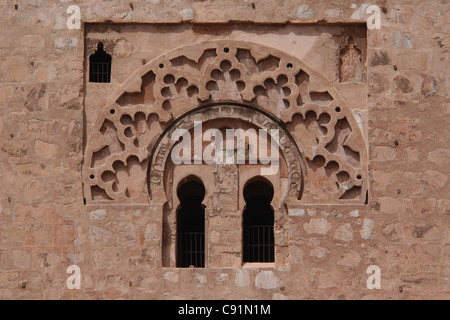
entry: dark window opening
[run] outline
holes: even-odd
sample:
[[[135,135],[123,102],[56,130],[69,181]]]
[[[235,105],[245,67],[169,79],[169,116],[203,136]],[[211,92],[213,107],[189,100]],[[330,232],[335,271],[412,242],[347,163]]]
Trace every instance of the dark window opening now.
[[[89,82],[100,83],[111,83],[111,62],[112,60],[111,55],[107,54],[105,50],[102,42],[99,42],[96,52],[90,56],[89,61],[90,65],[89,78]]]
[[[205,264],[205,210],[202,202],[205,195],[205,189],[202,183],[198,181],[189,181],[181,185],[177,193],[180,200],[180,208],[177,213],[177,267],[183,268],[192,267],[204,268]]]
[[[267,263],[275,261],[274,252],[274,212],[270,205],[274,193],[273,188],[270,183],[263,180],[258,180],[247,184],[244,189],[244,197],[246,204],[243,215],[243,262],[254,262]]]

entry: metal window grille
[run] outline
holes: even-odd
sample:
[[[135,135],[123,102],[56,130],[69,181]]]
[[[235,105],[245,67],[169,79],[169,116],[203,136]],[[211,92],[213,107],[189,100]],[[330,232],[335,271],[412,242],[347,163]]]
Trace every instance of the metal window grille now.
[[[179,266],[184,268],[189,267],[193,267],[204,268],[205,262],[205,232],[182,232],[178,234],[179,247],[178,245],[179,251],[178,253],[179,257]]]
[[[243,231],[243,238],[244,242],[243,249],[243,262],[274,262],[274,230],[272,225],[268,226],[244,226]]]
[[[89,80],[90,82],[99,83],[110,83],[111,81],[111,62],[91,62],[90,65],[90,76]]]

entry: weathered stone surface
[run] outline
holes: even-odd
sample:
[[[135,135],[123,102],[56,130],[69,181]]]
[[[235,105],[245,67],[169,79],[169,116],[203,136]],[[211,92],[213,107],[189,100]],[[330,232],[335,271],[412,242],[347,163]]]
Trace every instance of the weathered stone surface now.
[[[290,216],[303,216],[305,215],[305,211],[304,209],[292,208],[293,209],[289,209],[289,212],[288,210]]]
[[[362,260],[360,255],[355,251],[351,251],[347,253],[346,253],[342,256],[340,260],[338,260],[337,264],[348,268],[352,268],[352,269],[358,266]]]
[[[387,90],[389,82],[388,81],[384,76],[377,74],[371,74],[369,78],[369,90],[375,94],[379,94]]]
[[[4,63],[4,70],[5,75],[4,77],[4,81],[9,82],[19,82],[26,81],[28,76],[27,69],[27,65],[25,57],[21,56],[9,56]]]
[[[315,14],[314,10],[310,7],[307,5],[301,5],[297,7],[297,16],[300,18],[307,18],[305,19],[313,18]]]
[[[144,232],[144,239],[147,240],[157,240],[159,237],[158,226],[155,224],[148,224]]]
[[[427,98],[434,96],[439,88],[439,83],[436,79],[432,77],[427,75],[423,75],[423,80],[421,90],[422,94]]]
[[[65,50],[72,50],[76,48],[77,47],[78,39],[76,38],[59,38],[55,39],[55,48],[62,51]]]
[[[48,143],[38,140],[37,139],[34,146],[34,150],[37,156],[38,156],[45,159],[49,159],[56,155],[57,151],[57,148],[55,144]]]
[[[374,159],[377,159],[377,161],[391,161],[395,160],[396,156],[396,152],[395,148],[381,146],[379,147],[374,148],[374,152],[373,155]]]
[[[250,274],[249,270],[241,269],[242,270],[238,270],[235,277],[235,283],[237,287],[242,288],[249,287],[250,285]]]
[[[13,250],[12,253],[12,258],[14,266],[20,269],[26,269],[30,267],[31,261],[31,255],[29,252],[20,250]]]
[[[392,214],[398,214],[403,212],[404,210],[404,204],[399,200],[394,198],[388,197],[383,197],[385,198],[380,198],[378,202],[380,206],[380,211],[381,213]]]
[[[379,1],[382,29],[367,29],[369,3],[361,1],[184,1],[79,1],[19,0],[0,3],[0,299],[374,299],[449,299],[450,230],[449,167],[450,148],[448,53],[450,48],[447,1]],[[283,159],[277,174],[261,177],[260,165],[173,165],[170,158],[172,129],[193,129],[192,121],[202,121],[204,128],[279,129]],[[243,216],[248,204],[243,194],[245,186],[254,179],[267,179],[274,191],[269,205],[274,214],[274,261],[269,263],[244,262]],[[179,268],[179,185],[194,176],[203,182],[206,192],[201,204],[205,211],[205,266]],[[112,59],[110,83],[90,82],[91,59],[101,41]],[[368,290],[366,267],[377,264],[381,270],[381,290]],[[82,273],[80,291],[67,289],[68,265],[78,265]],[[81,29],[67,29],[68,5],[78,5],[81,10]]]
[[[390,59],[387,52],[386,51],[382,51],[380,52],[374,52],[370,60],[370,66],[373,67],[381,65],[386,65],[390,64]]]
[[[319,246],[314,248],[310,251],[310,255],[314,260],[315,261],[321,261],[325,259],[326,259],[330,252],[328,249]]]
[[[31,88],[27,94],[26,92],[26,97],[25,106],[28,111],[43,111],[48,109],[48,98],[46,94],[47,92],[47,85],[45,84],[38,84],[38,85],[31,87]]]
[[[170,271],[165,273],[164,274],[164,279],[170,282],[174,283],[178,283],[179,279],[179,277],[178,273]]]
[[[90,226],[89,229],[90,237],[92,242],[101,242],[105,243],[106,242],[112,237],[112,233],[105,229],[93,226]]]
[[[364,219],[363,224],[361,228],[360,234],[362,239],[367,240],[368,240],[374,237],[375,236],[374,221],[371,219]]]
[[[350,210],[350,214],[349,212],[350,217],[358,218],[360,215],[360,213],[358,209],[356,209],[351,211]]]
[[[397,242],[401,240],[402,238],[402,228],[400,224],[390,224],[386,226],[385,226],[382,231],[383,235],[388,239],[394,242]]]
[[[333,239],[340,241],[349,242],[353,240],[353,229],[350,223],[346,223],[338,227],[334,235]]]
[[[443,164],[449,164],[450,162],[450,149],[438,149],[428,153],[427,158],[429,161],[433,162],[438,165]]]
[[[422,181],[431,187],[440,188],[444,187],[448,179],[448,175],[445,174],[434,170],[428,170],[423,173],[421,180]]]
[[[279,287],[280,283],[280,278],[275,275],[273,271],[260,271],[256,276],[255,280],[255,284],[256,288],[265,289],[275,289]]]
[[[106,210],[102,209],[96,209],[98,210],[91,211],[89,214],[90,219],[95,220],[99,220],[104,219],[106,215],[107,215]]]
[[[409,93],[413,91],[413,88],[410,81],[406,78],[405,77],[397,76],[394,80],[399,90],[404,93]]]
[[[31,246],[36,245],[51,245],[52,241],[52,227],[48,225],[45,225],[37,223],[38,224],[31,224],[28,228],[26,236],[26,244]]]
[[[15,140],[11,141],[3,142],[0,147],[0,150],[6,153],[11,156],[18,157],[20,157],[26,155],[28,151],[28,147],[24,141],[20,141]]]
[[[317,284],[317,288],[320,289],[328,289],[337,287],[339,283],[339,278],[333,273],[329,272],[327,273],[323,273],[318,276]]]

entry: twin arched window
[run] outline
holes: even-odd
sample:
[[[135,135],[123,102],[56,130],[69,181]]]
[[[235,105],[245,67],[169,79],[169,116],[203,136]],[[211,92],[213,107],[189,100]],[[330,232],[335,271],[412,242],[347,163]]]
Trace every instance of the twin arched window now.
[[[259,179],[250,181],[244,188],[243,194],[246,204],[243,212],[242,233],[242,259],[243,263],[253,263],[257,262],[262,263],[274,262],[274,212],[270,205],[274,194],[273,186],[268,182],[262,179]],[[180,201],[180,205],[177,214],[177,267],[183,268],[190,267],[196,267],[201,268],[205,267],[206,248],[205,239],[205,208],[202,202],[205,196],[205,187],[201,181],[194,179],[181,184],[177,191],[177,195]]]

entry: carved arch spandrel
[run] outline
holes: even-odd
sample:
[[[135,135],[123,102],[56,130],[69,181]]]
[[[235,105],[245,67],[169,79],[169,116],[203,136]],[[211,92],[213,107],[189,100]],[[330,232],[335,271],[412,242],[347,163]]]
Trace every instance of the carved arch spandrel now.
[[[147,168],[150,155],[157,148],[155,144],[166,128],[187,113],[195,109],[220,103],[235,103],[258,109],[272,117],[290,133],[305,160],[303,171],[305,184],[302,202],[334,204],[345,203],[364,203],[367,189],[367,147],[353,114],[337,91],[325,78],[298,59],[279,50],[253,43],[224,40],[199,43],[176,49],[155,59],[136,71],[114,94],[100,113],[88,136],[83,169],[83,180],[87,202],[106,201],[114,203],[151,203],[147,186]]]

